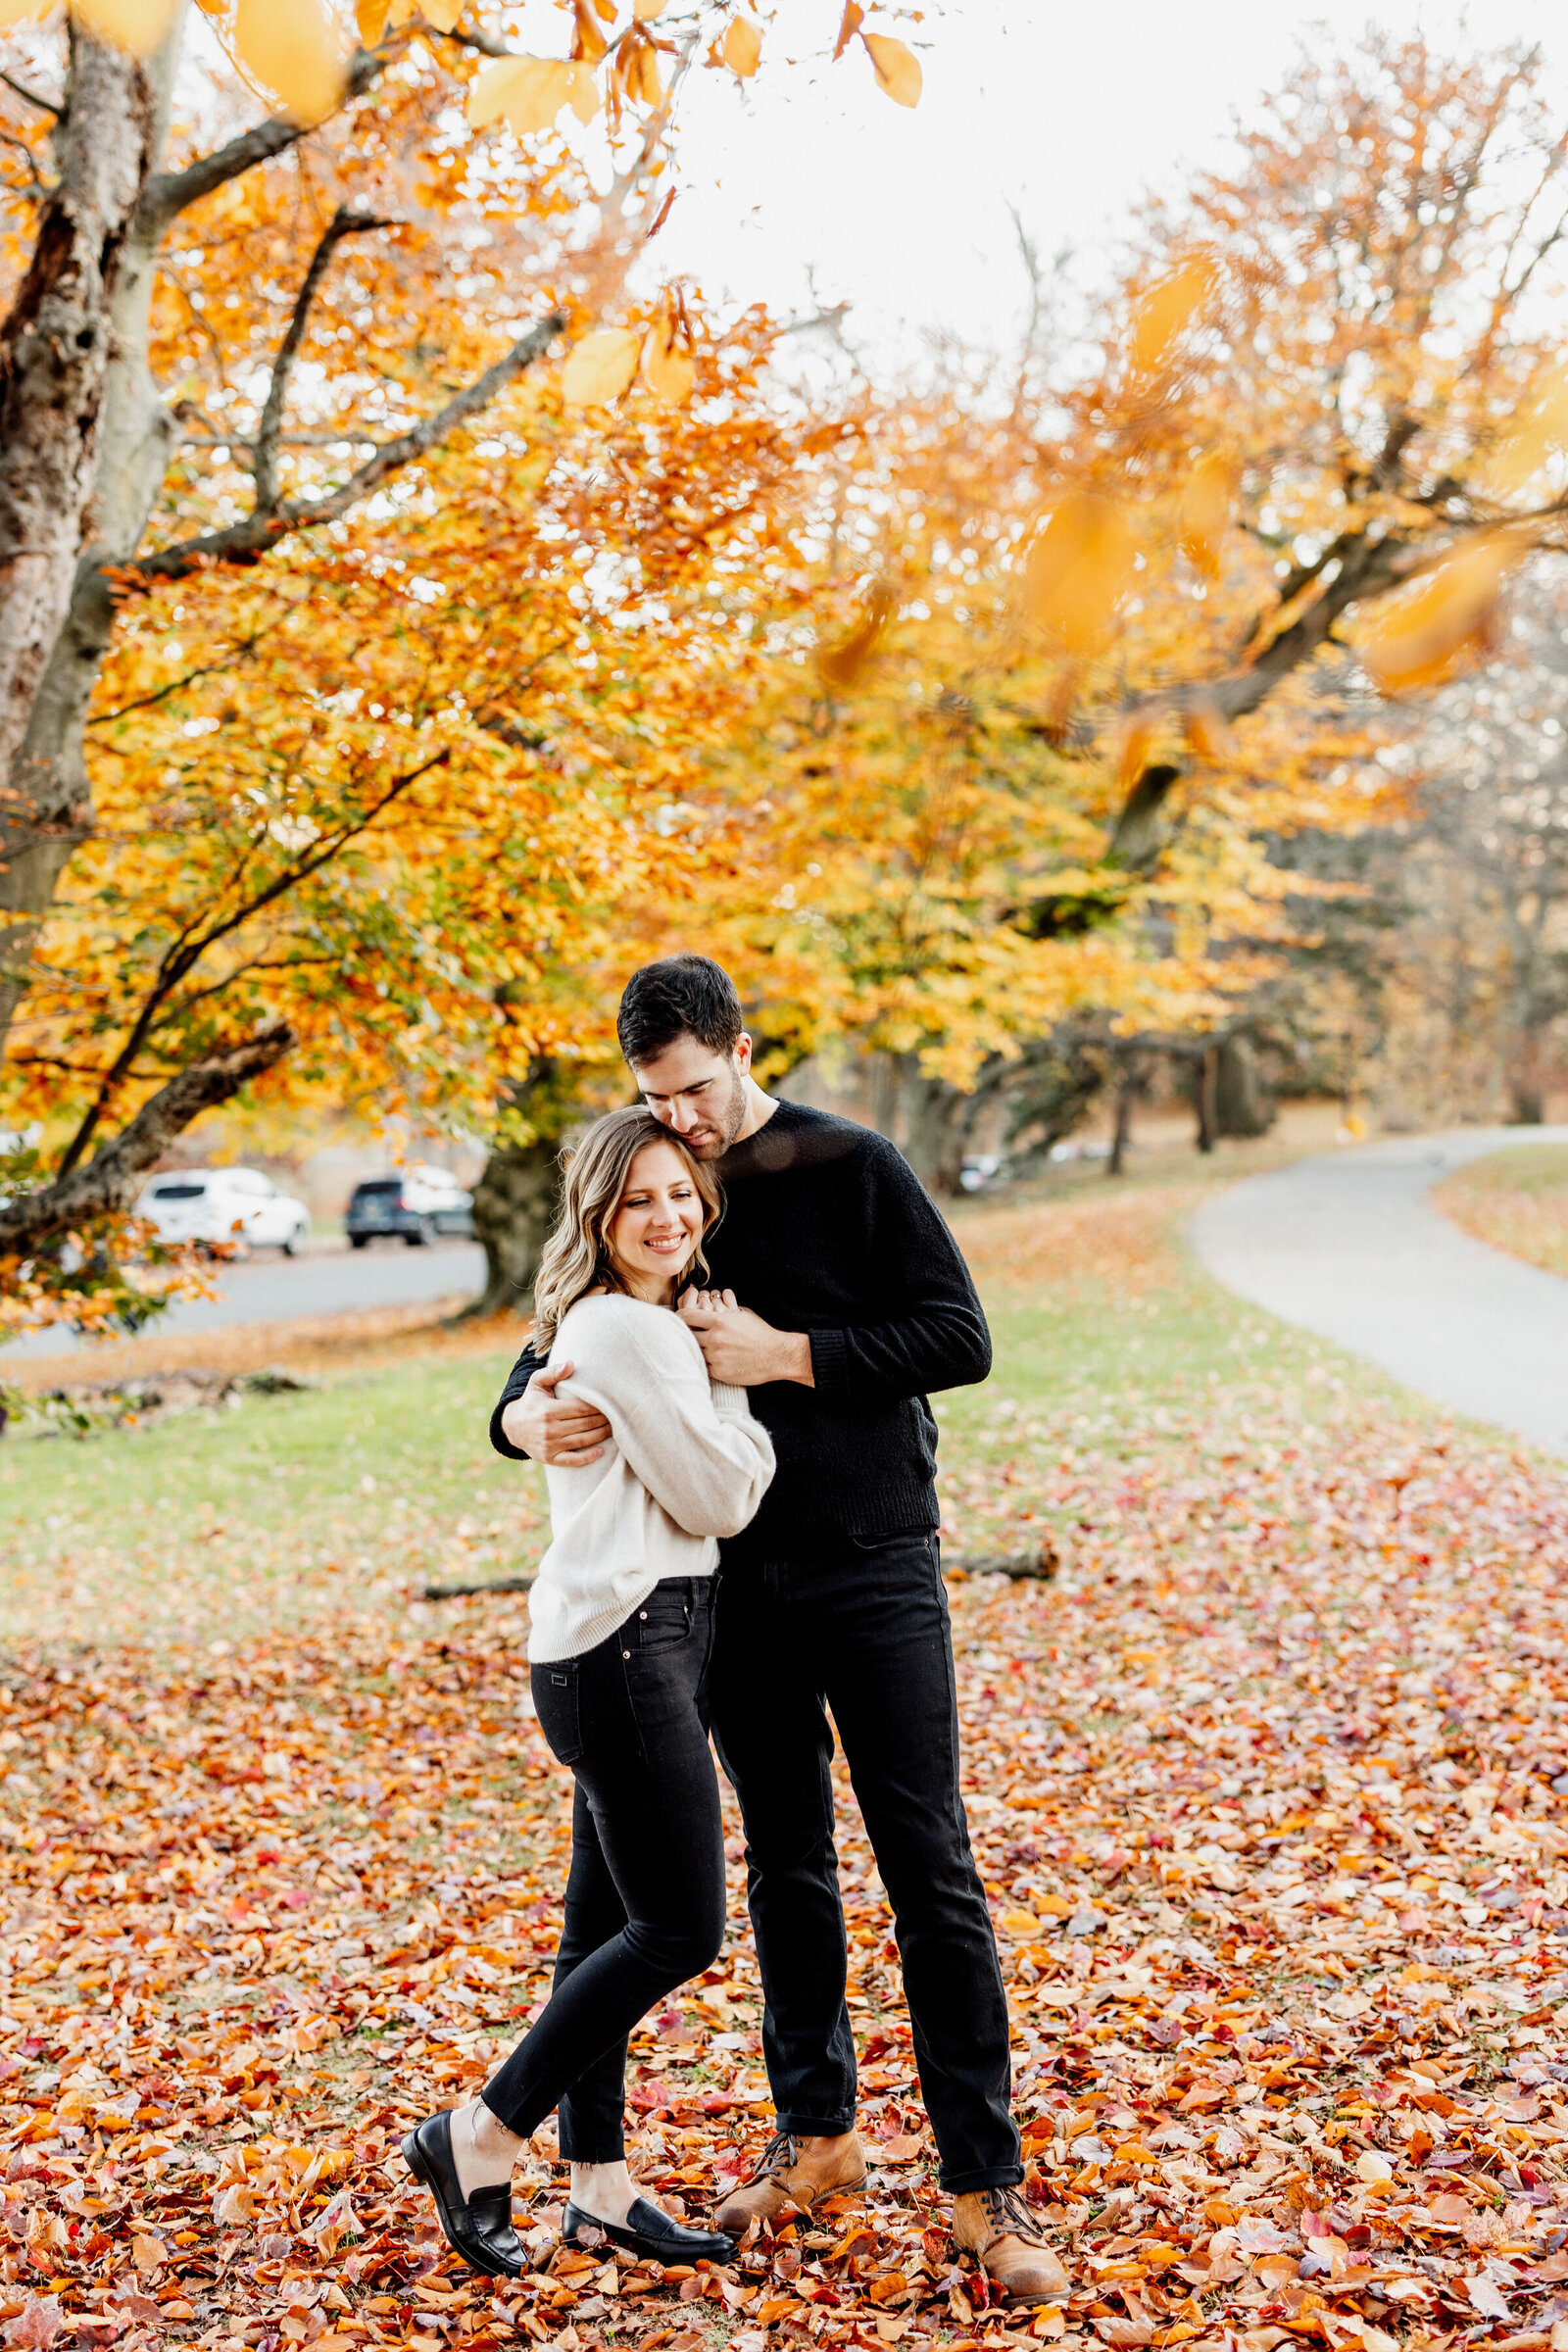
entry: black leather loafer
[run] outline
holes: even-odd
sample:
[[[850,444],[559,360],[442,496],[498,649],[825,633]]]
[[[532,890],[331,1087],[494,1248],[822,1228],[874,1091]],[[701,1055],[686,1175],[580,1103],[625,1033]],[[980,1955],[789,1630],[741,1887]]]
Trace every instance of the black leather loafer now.
[[[699,2260],[721,2265],[734,2261],[737,2249],[734,2239],[720,2233],[689,2229],[640,2196],[631,2206],[625,2226],[605,2223],[568,2202],[562,2225],[562,2240],[568,2245],[584,2244],[583,2231],[598,2231],[614,2246],[664,2266],[693,2264]]]
[[[449,2242],[471,2268],[487,2276],[518,2277],[529,2269],[528,2256],[513,2228],[511,2182],[483,2187],[465,2199],[460,2188],[451,2146],[451,2111],[442,2111],[419,2125],[402,2140],[402,2154],[411,2171],[432,2193],[441,2227]]]

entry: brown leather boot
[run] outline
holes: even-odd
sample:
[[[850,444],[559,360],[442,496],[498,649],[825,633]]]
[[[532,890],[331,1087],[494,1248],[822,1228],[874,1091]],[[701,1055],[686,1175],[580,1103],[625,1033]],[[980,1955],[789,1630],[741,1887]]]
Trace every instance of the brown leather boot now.
[[[858,2133],[853,2132],[834,2138],[799,2138],[787,2133],[774,2134],[751,2178],[731,2191],[713,2216],[714,2229],[738,2239],[754,2220],[772,2220],[787,2212],[808,2213],[825,2198],[864,2187],[866,2177],[864,2154]]]
[[[1007,2296],[1017,2300],[1061,2301],[1070,2293],[1070,2280],[1062,2263],[1046,2240],[1042,2226],[1016,2188],[995,2187],[956,2196],[954,2205],[952,2234],[956,2249],[972,2253],[991,2280]]]

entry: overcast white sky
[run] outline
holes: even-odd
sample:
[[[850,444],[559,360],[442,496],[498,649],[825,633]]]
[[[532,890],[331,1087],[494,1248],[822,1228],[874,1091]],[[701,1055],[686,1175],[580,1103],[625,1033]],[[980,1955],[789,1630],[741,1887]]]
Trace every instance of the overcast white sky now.
[[[822,302],[852,301],[854,329],[884,351],[935,325],[987,345],[1004,341],[1023,288],[1005,203],[1014,202],[1044,253],[1108,242],[1143,189],[1178,181],[1185,165],[1219,158],[1231,122],[1287,72],[1302,33],[1316,24],[1347,45],[1373,20],[1389,30],[1482,46],[1544,38],[1560,85],[1568,45],[1544,0],[1483,0],[1464,14],[1446,0],[1325,1],[1301,10],[1276,0],[953,0],[917,30],[926,88],[918,110],[902,110],[877,91],[863,50],[825,65],[841,0],[783,0],[757,79],[743,95],[728,75],[697,74],[683,103],[683,190],[655,250],[662,272],[694,274],[711,298],[762,299],[787,316],[810,307],[809,270]]]

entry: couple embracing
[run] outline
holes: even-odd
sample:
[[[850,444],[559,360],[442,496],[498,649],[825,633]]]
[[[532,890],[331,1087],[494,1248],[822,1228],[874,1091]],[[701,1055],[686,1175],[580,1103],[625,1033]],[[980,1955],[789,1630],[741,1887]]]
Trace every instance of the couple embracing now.
[[[935,1427],[926,1394],[987,1377],[991,1344],[980,1304],[949,1229],[898,1152],[879,1135],[761,1091],[733,983],[710,959],[683,955],[642,968],[626,986],[616,1026],[642,1103],[597,1120],[571,1154],[561,1219],[539,1264],[534,1341],[511,1373],[491,1425],[498,1450],[546,1464],[554,1536],[531,1593],[530,1681],[542,1734],[575,1778],[572,1857],[552,1998],[474,2101],[426,2120],[404,2143],[451,2242],[475,2269],[505,2276],[529,2267],[512,2224],[510,2175],[529,2136],[554,2110],[572,2186],[564,2226],[665,2264],[729,2261],[748,2228],[864,2184],[830,1770],[836,1726],[893,1914],[922,2094],[954,2203],[953,2233],[1003,2292],[1030,2299],[1061,2292],[1064,2275],[1022,2195],[1019,2137],[1009,2111],[1008,2017],[995,1940],[961,1804],[954,1661],[936,1537]],[[741,1805],[776,2131],[754,2176],[722,2200],[708,2230],[689,2229],[640,2195],[624,2162],[626,2036],[647,2011],[716,1959],[724,1932],[724,1854],[710,1732]]]

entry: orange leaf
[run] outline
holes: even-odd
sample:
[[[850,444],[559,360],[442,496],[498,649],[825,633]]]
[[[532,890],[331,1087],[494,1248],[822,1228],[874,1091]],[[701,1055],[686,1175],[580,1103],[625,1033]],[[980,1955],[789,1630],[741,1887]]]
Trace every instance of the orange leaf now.
[[[356,0],[355,15],[360,41],[366,49],[373,49],[383,36],[387,25],[390,4],[390,0]]]
[[[233,35],[236,54],[247,72],[279,99],[282,111],[298,123],[316,123],[334,111],[341,100],[346,60],[339,37],[317,0],[238,0]]]
[[[818,651],[816,659],[819,672],[828,686],[845,689],[855,682],[881,639],[896,609],[896,599],[886,583],[879,583],[871,589],[863,617],[855,629],[836,646]]]
[[[922,89],[922,72],[917,60],[905,43],[886,35],[862,33],[860,37],[871,58],[878,86],[897,103],[911,109],[918,105]]]
[[[478,74],[468,93],[467,114],[470,124],[476,128],[503,117],[518,136],[553,127],[563,107],[569,104],[582,122],[591,121],[599,106],[598,88],[590,68],[580,63],[522,56],[499,60]]]
[[[858,30],[863,19],[864,11],[858,0],[846,0],[845,6],[835,46],[832,55],[833,63],[840,58],[851,40]]]
[[[1148,763],[1148,758],[1156,734],[1155,720],[1147,712],[1136,712],[1129,715],[1122,728],[1117,745],[1115,771],[1117,782],[1125,787],[1133,785]]]
[[[1220,763],[1234,755],[1235,746],[1229,728],[1219,708],[1205,696],[1192,700],[1183,712],[1182,725],[1188,743],[1200,760],[1210,763]]]
[[[74,13],[77,21],[101,39],[142,57],[150,56],[164,43],[173,19],[173,0],[74,0]],[[8,7],[0,22],[11,24],[43,13],[29,1],[13,14]]]
[[[1201,460],[1184,483],[1178,507],[1178,534],[1183,553],[1205,579],[1214,580],[1219,574],[1222,541],[1229,524],[1236,484],[1234,467],[1228,458],[1215,454]]]
[[[641,352],[641,372],[645,382],[658,399],[669,406],[681,405],[691,396],[695,379],[695,364],[690,352],[677,343],[672,327],[656,324],[644,339]]]
[[[760,33],[758,27],[743,18],[734,18],[727,28],[721,46],[722,59],[740,78],[748,78],[756,73],[760,54]]]
[[[1066,495],[1048,517],[1031,550],[1025,571],[1026,602],[1032,619],[1066,652],[1092,652],[1109,640],[1115,608],[1132,580],[1137,545],[1131,524],[1116,504],[1094,492],[1076,492]]]
[[[595,65],[607,53],[608,41],[600,25],[591,0],[574,0],[574,31],[570,55],[573,60]]]
[[[1219,282],[1219,266],[1212,256],[1202,253],[1192,256],[1148,291],[1135,308],[1129,334],[1129,353],[1134,368],[1141,373],[1155,373],[1169,363],[1180,337],[1210,304]]]
[[[1557,368],[1517,414],[1513,431],[1499,444],[1482,471],[1479,484],[1489,496],[1501,497],[1521,489],[1553,452],[1568,445],[1568,368]]]
[[[640,339],[632,329],[608,329],[586,337],[573,349],[563,369],[562,396],[567,407],[606,405],[617,398],[630,385],[639,361]]]
[[[1393,694],[1410,688],[1438,684],[1451,676],[1471,654],[1485,651],[1490,643],[1501,588],[1527,548],[1520,534],[1510,531],[1477,536],[1441,564],[1390,598],[1376,613],[1359,647],[1362,659],[1382,692]]]

